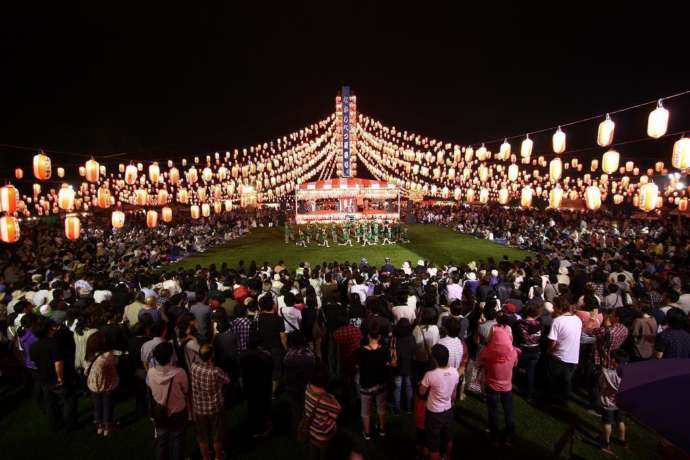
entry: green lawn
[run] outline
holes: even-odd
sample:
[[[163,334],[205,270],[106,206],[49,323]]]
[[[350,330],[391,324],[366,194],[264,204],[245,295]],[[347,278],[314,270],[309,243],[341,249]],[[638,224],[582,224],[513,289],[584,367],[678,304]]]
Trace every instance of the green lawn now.
[[[247,264],[254,259],[259,265],[265,261],[273,264],[282,259],[290,268],[294,268],[300,261],[307,261],[314,265],[326,261],[357,262],[365,256],[371,265],[382,266],[385,257],[390,257],[397,267],[407,259],[414,265],[420,259],[429,260],[440,266],[449,262],[464,263],[483,260],[492,255],[497,260],[505,255],[512,259],[524,258],[528,252],[459,234],[447,228],[434,225],[417,224],[408,226],[410,243],[382,246],[372,246],[362,247],[353,242],[353,248],[333,245],[329,248],[320,247],[313,243],[306,248],[284,243],[284,230],[277,228],[261,228],[253,229],[250,235],[240,238],[229,243],[171,265],[170,267],[193,267],[198,264],[205,266],[212,263],[219,264],[225,262],[234,267],[241,258]]]
[[[147,419],[130,417],[133,406],[133,400],[122,400],[116,404],[116,418],[121,421],[118,430],[108,438],[98,437],[91,422],[90,401],[85,395],[80,400],[80,428],[75,432],[54,434],[49,431],[46,418],[39,412],[34,402],[20,394],[17,386],[1,385],[0,390],[0,450],[3,458],[16,460],[49,458],[56,459],[104,460],[115,459],[154,459],[152,426]],[[458,404],[458,414],[454,439],[455,449],[453,457],[457,459],[496,458],[523,458],[531,460],[552,458],[553,447],[567,429],[564,418],[527,404],[522,398],[515,396],[516,440],[511,448],[493,447],[486,438],[486,407],[478,400],[471,397]],[[227,458],[256,460],[263,459],[281,460],[306,458],[304,446],[298,443],[289,429],[289,404],[282,396],[274,402],[272,415],[275,432],[268,438],[256,444],[246,433],[246,406],[242,404],[227,412],[227,424],[229,431],[226,441]],[[375,437],[369,442],[363,441],[360,434],[361,426],[357,414],[351,414],[340,422],[341,428],[355,439],[356,444],[363,450],[366,459],[393,459],[402,460],[415,458],[415,431],[411,415],[406,415],[390,418],[387,439]],[[581,430],[574,445],[574,452],[579,458],[594,459],[612,458],[599,450],[595,442],[601,420],[588,414],[578,404],[571,404],[575,422]],[[618,458],[648,459],[657,457],[657,438],[635,424],[629,423],[629,449],[613,446]],[[187,455],[193,459],[199,458],[193,430],[188,429]]]

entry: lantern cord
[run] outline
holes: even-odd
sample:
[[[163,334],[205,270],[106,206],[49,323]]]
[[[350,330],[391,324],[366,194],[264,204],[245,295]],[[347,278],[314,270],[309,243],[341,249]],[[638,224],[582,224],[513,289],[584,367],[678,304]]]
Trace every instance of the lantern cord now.
[[[555,126],[534,131],[530,131],[524,134],[520,134],[506,137],[503,137],[487,141],[477,142],[468,145],[491,144],[501,142],[508,139],[514,139],[521,138],[526,135],[530,135],[539,134],[556,130],[559,127],[565,127],[583,123],[590,121],[604,118],[607,114],[612,115],[636,109],[654,104],[658,104],[659,101],[664,101],[690,94],[690,90],[686,90],[668,96],[641,103],[616,110],[603,113],[566,123],[562,123]]]

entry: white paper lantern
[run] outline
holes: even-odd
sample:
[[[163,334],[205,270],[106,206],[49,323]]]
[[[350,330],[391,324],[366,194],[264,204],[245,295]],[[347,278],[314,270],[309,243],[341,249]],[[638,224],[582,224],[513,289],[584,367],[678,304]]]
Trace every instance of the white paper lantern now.
[[[659,100],[656,109],[650,112],[648,119],[647,134],[651,137],[657,139],[663,136],[667,132],[669,117],[669,111],[663,107],[661,100]]]

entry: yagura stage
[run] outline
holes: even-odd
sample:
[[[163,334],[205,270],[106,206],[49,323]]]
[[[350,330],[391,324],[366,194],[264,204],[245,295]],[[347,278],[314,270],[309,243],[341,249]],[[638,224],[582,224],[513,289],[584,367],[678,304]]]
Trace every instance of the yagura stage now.
[[[362,219],[377,220],[398,221],[400,217],[400,196],[398,188],[389,182],[354,178],[342,178],[300,184],[296,191],[296,223],[300,224],[312,222],[341,222]]]

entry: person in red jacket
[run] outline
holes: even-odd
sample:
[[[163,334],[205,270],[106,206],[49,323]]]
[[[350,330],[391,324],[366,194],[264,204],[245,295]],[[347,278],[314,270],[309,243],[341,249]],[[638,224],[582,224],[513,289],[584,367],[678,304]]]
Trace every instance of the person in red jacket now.
[[[512,386],[513,369],[516,365],[518,360],[518,353],[512,342],[512,338],[509,327],[504,326],[496,326],[492,330],[488,345],[479,353],[478,366],[485,368],[485,387],[490,433],[493,442],[498,442],[498,408],[499,400],[503,408],[505,423],[505,430],[504,443],[510,444],[514,432]]]

